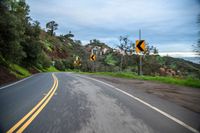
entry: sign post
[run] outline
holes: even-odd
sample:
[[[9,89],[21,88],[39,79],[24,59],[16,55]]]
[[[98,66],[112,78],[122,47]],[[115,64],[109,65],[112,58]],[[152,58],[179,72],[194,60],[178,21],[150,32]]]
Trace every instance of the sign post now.
[[[97,55],[93,54],[93,51],[92,54],[90,56],[90,61],[92,61],[92,72],[96,71],[95,70],[95,66],[96,56]]]
[[[139,75],[143,75],[143,72],[142,72],[142,55],[141,54],[139,55],[140,56],[140,71],[139,71]],[[141,29],[139,29],[139,40],[141,40]],[[139,46],[140,49],[140,45],[136,45]],[[141,50],[141,49],[140,50]]]
[[[143,53],[141,53],[145,51],[145,40],[141,40],[141,30],[139,30],[139,40],[136,40],[136,53],[139,54],[139,64],[138,71],[138,75],[143,75],[142,66],[142,61]]]

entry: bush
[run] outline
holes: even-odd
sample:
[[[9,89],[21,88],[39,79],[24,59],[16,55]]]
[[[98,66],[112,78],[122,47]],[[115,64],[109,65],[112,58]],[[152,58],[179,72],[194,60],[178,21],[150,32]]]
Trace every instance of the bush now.
[[[55,68],[59,70],[64,71],[65,69],[65,67],[62,61],[60,60],[56,60],[55,63]]]
[[[24,52],[25,50],[26,56],[23,60],[23,64],[26,66],[33,66],[40,62],[40,59],[42,51],[41,43],[37,41],[33,41],[29,43],[25,43],[24,42],[23,47]]]
[[[42,53],[40,59],[39,63],[40,61],[40,63],[44,69],[49,68],[51,65],[51,61],[49,57],[44,53]]]
[[[65,68],[68,69],[74,69],[73,62],[73,60],[69,60],[71,59],[67,60],[63,60],[62,62]]]

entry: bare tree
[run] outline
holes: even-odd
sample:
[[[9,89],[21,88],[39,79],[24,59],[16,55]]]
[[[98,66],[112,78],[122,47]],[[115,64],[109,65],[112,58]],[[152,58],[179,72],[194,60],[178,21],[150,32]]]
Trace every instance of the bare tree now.
[[[120,36],[119,39],[120,43],[117,47],[120,49],[121,53],[120,68],[121,72],[123,68],[124,55],[129,55],[126,53],[130,52],[130,50],[132,43],[128,38],[128,36]]]
[[[146,43],[146,48],[144,52],[144,55],[150,55],[150,54],[154,48],[154,47],[149,45],[149,43]]]

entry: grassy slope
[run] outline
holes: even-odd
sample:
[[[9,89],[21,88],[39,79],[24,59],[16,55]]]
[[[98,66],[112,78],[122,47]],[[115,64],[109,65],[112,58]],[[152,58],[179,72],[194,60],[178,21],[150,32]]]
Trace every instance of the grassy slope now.
[[[25,68],[15,64],[11,64],[10,67],[9,72],[10,70],[10,73],[14,75],[19,79],[24,78],[32,75],[31,74],[26,68]],[[60,71],[56,69],[56,68],[52,66],[46,69],[41,69],[43,70],[36,69],[40,72],[58,72]]]
[[[131,73],[119,72],[115,73],[111,72],[99,72],[93,73],[83,72],[79,72],[82,74],[90,74],[99,75],[115,77],[121,78],[134,79],[146,80],[153,81],[157,81],[159,82],[172,84],[186,86],[198,88],[200,88],[200,80],[194,79],[180,79],[171,77],[167,77],[155,76],[156,77],[150,76],[139,76]]]
[[[56,68],[52,66],[50,67],[41,71],[45,72],[58,72],[60,71],[56,69]]]
[[[15,64],[11,64],[10,67],[10,73],[12,73],[14,75],[18,78],[24,78],[30,76],[31,74],[27,69]]]

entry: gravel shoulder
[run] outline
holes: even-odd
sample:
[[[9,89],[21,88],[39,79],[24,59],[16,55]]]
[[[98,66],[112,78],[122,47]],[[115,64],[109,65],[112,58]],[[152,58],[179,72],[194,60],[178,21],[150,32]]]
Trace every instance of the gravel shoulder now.
[[[142,80],[130,79],[117,78],[105,76],[89,75],[90,77],[98,79],[113,85],[117,87],[122,88],[127,91],[141,91],[150,95],[153,95],[158,97],[169,101],[179,105],[194,112],[199,113],[200,113],[200,89],[196,88],[186,87],[168,84],[155,82],[156,81],[146,81]]]

